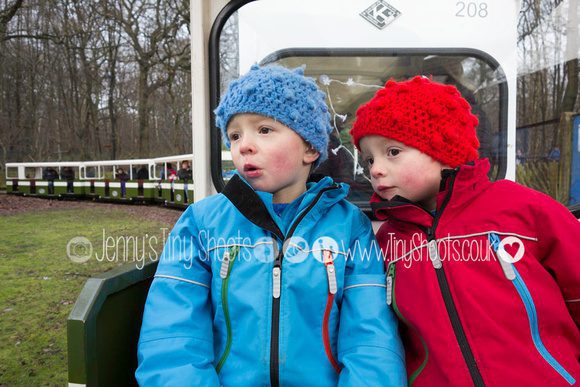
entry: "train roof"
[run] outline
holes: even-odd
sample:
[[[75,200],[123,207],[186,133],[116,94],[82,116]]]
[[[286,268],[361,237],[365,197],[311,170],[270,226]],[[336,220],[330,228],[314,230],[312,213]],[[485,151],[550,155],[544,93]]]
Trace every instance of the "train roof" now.
[[[20,167],[18,166],[27,167],[79,167],[86,163],[83,162],[75,161],[70,161],[66,162],[32,162],[10,163],[6,163],[6,167]]]

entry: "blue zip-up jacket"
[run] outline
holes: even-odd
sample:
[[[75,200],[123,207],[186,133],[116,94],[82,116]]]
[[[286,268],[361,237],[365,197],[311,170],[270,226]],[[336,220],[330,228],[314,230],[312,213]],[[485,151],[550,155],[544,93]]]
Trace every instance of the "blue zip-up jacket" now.
[[[384,266],[368,219],[353,205],[346,200],[348,185],[336,184],[328,177],[310,185],[296,205],[294,216],[278,216],[273,210],[271,194],[255,191],[236,174],[222,192],[191,205],[177,222],[168,239],[146,302],[138,350],[137,380],[141,385],[154,386],[293,386],[394,386],[406,384],[403,352],[394,315],[387,305]]]

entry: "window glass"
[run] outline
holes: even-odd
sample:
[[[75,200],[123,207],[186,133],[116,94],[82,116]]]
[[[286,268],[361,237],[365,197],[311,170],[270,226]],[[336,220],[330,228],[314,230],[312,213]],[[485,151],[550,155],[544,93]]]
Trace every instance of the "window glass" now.
[[[25,178],[28,179],[40,179],[41,177],[41,169],[36,167],[25,167]]]
[[[6,167],[6,173],[7,179],[17,179],[18,177],[18,167]]]
[[[490,172],[492,178],[497,177],[500,171],[500,165],[505,163],[505,127],[502,131],[500,98],[502,94],[501,86],[501,76],[488,64],[482,60],[469,55],[405,54],[403,49],[399,53],[370,56],[358,56],[353,52],[350,56],[346,50],[343,56],[299,56],[294,49],[293,55],[278,59],[277,63],[290,68],[306,65],[306,75],[315,78],[320,88],[325,91],[334,129],[329,143],[329,157],[315,172],[331,176],[337,180],[351,185],[350,199],[355,202],[367,202],[372,194],[369,173],[364,167],[350,138],[349,132],[354,122],[357,108],[373,97],[376,92],[388,79],[403,80],[418,75],[428,75],[438,82],[455,85],[470,103],[474,112],[479,118],[478,134],[481,143],[480,156],[489,158],[493,166]]]
[[[578,1],[542,1],[523,0],[518,22],[518,60],[516,154],[516,181],[548,194],[565,205],[580,204],[580,144],[579,140],[580,122],[579,73],[578,60],[580,52],[578,28],[580,6]]]

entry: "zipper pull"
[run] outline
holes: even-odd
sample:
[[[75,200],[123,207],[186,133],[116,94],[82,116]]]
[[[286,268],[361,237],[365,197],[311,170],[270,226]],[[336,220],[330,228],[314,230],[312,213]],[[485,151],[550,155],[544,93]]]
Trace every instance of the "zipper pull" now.
[[[507,279],[511,281],[515,280],[516,277],[515,272],[513,268],[513,264],[509,261],[513,258],[502,248],[500,248],[497,252],[499,262],[505,275]]]
[[[387,300],[387,305],[391,305],[392,303],[392,287],[393,285],[392,278],[391,276],[387,276],[386,282],[387,290],[386,298]]]
[[[492,247],[496,253],[498,260],[506,278],[511,281],[515,280],[516,277],[513,265],[511,262],[512,258],[505,250],[501,245],[501,241],[498,235],[494,233],[489,233],[488,238]]]
[[[226,250],[223,257],[222,262],[220,269],[220,278],[225,279],[227,278],[230,264],[230,251]]]
[[[488,239],[494,251],[498,251],[497,250],[501,241],[498,235],[494,233],[490,233],[489,235],[488,233]]]
[[[429,258],[430,258],[435,269],[440,269],[442,266],[442,262],[439,253],[436,240],[432,240],[428,242],[428,246]]]
[[[329,250],[323,250],[324,263],[326,267],[329,289],[329,294],[336,294],[337,290],[337,283],[336,278],[335,267],[333,263],[333,259],[332,254]]]
[[[386,297],[387,305],[391,305],[392,304],[393,296],[393,281],[395,269],[394,265],[396,264],[392,261],[388,266],[388,271],[386,281],[386,286],[387,290]]]
[[[280,298],[281,286],[281,268],[278,266],[274,266],[273,271],[273,298],[277,299]]]
[[[232,246],[230,249],[225,251],[220,269],[220,278],[224,279],[224,280],[228,277],[230,269],[230,266],[232,262],[236,257],[238,253],[238,246]]]

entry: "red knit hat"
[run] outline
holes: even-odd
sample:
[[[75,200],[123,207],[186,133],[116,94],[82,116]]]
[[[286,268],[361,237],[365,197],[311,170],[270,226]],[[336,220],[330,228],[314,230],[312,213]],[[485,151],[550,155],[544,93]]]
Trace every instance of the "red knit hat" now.
[[[421,76],[417,76],[410,80],[399,82],[390,80],[376,94],[372,99],[357,110],[355,122],[350,132],[356,147],[360,149],[359,142],[362,137],[369,135],[378,135],[390,138],[415,148],[448,166],[455,167],[478,158],[479,141],[476,134],[477,117],[471,113],[471,107],[454,86],[440,84]]]

